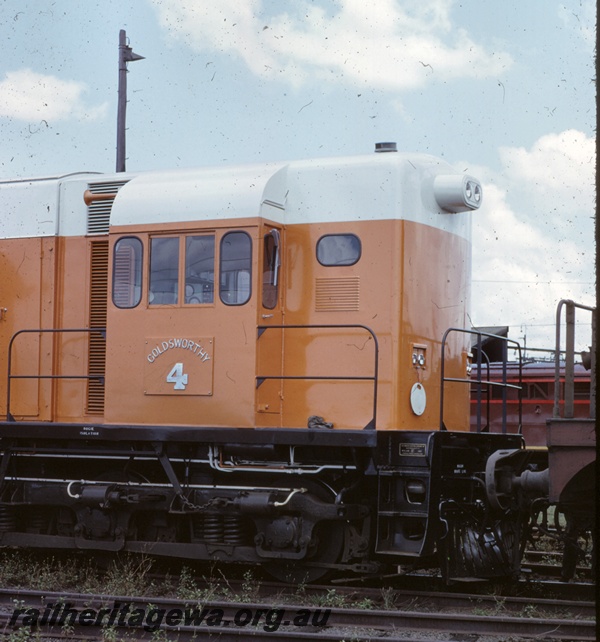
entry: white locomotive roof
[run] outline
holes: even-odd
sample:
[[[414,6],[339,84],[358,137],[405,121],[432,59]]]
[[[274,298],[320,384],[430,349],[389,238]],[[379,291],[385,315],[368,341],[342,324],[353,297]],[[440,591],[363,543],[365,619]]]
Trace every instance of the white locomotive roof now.
[[[139,225],[252,217],[258,216],[263,193],[268,182],[284,164],[264,164],[260,165],[228,166],[141,173],[122,187],[113,205],[111,213],[111,226]]]
[[[441,210],[434,195],[433,180],[439,174],[461,176],[447,163],[431,155],[391,153],[361,156],[317,159],[276,164],[224,167],[142,174],[134,178],[119,191],[111,213],[111,226],[155,224],[174,221],[182,222],[262,216],[284,224],[393,219],[407,219],[446,229],[462,236],[469,236],[470,217],[457,217]]]
[[[439,175],[462,177],[447,162],[429,155],[391,152],[360,156],[317,159],[284,163],[210,167],[134,173],[102,174],[85,173],[60,177],[0,182],[0,238],[86,234],[87,210],[82,193],[92,185],[118,183],[120,188],[110,211],[110,227],[157,225],[169,222],[199,222],[218,219],[235,219],[261,216],[285,224],[392,219],[412,220],[450,231],[470,239],[470,217],[457,216],[440,208],[434,193],[434,178]]]
[[[73,182],[84,185],[102,175],[98,173],[88,173],[83,172],[61,176],[5,180],[0,181],[0,238],[18,238],[55,236],[61,233],[61,220],[73,218],[66,215],[64,202],[61,202],[61,186]],[[85,234],[86,223],[85,206],[80,194],[79,199],[81,206],[77,208],[76,217],[81,219],[81,228]]]

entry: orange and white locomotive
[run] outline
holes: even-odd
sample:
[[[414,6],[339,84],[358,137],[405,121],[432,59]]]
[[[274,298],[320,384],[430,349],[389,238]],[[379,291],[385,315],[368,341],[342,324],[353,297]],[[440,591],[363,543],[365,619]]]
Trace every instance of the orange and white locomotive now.
[[[0,182],[0,403],[7,419],[0,424],[0,545],[138,551],[192,559],[260,563],[279,578],[313,580],[333,569],[376,571],[382,564],[432,558],[438,553],[446,576],[493,576],[517,573],[522,506],[497,493],[496,476],[509,459],[516,475],[526,466],[521,436],[469,433],[469,334],[465,333],[470,295],[470,212],[481,204],[481,183],[433,156],[397,153],[393,144],[382,144],[374,155],[273,164],[110,175],[78,174],[55,178]]]

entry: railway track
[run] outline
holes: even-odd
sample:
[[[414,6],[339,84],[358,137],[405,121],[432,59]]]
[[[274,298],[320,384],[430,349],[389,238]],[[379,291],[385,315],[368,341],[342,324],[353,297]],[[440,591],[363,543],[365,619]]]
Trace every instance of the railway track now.
[[[18,630],[30,628],[38,634],[37,639],[120,639],[125,633],[128,640],[156,639],[160,632],[168,640],[214,639],[217,635],[221,642],[248,638],[299,640],[314,639],[315,635],[325,640],[359,639],[363,641],[384,637],[389,642],[414,639],[413,634],[419,631],[420,639],[445,640],[457,635],[513,636],[518,639],[579,640],[595,640],[595,608],[592,602],[522,598],[497,598],[492,596],[446,593],[395,592],[393,596],[388,594],[388,605],[394,608],[385,610],[373,603],[370,608],[365,608],[367,598],[362,590],[354,596],[363,600],[360,608],[321,605],[317,606],[290,602],[290,596],[279,594],[252,602],[216,600],[204,603],[167,598],[135,598],[123,596],[52,593],[45,591],[1,590],[0,595],[0,630],[6,640]]]

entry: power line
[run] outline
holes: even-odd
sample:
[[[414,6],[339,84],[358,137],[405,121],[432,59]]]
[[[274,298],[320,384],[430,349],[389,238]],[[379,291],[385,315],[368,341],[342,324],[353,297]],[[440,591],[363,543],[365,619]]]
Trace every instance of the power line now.
[[[574,284],[581,285],[593,285],[593,282],[579,282],[555,281],[557,280],[549,281],[544,281],[540,280],[534,281],[516,281],[494,280],[485,280],[473,279],[472,282],[475,283],[488,283],[511,284],[549,284],[570,285]]]

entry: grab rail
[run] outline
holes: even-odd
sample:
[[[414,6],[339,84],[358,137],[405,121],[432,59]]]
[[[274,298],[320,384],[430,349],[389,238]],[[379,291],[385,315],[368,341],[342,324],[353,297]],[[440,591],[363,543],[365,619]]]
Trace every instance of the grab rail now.
[[[7,398],[6,411],[7,421],[12,422],[16,421],[10,411],[11,389],[11,380],[16,379],[77,379],[96,380],[103,383],[104,375],[43,375],[39,374],[35,375],[18,375],[12,374],[12,353],[13,345],[17,337],[23,334],[47,334],[70,333],[99,333],[105,340],[106,336],[106,328],[74,328],[72,329],[26,329],[16,332],[11,338],[8,349],[7,380]]]
[[[514,389],[518,391],[518,434],[522,433],[522,362],[521,347],[519,343],[511,339],[474,329],[470,330],[462,328],[450,328],[444,333],[441,344],[441,381],[440,404],[440,430],[447,430],[444,421],[444,387],[445,382],[463,383],[471,385],[475,383],[478,384],[478,432],[480,428],[480,420],[481,388],[482,384],[487,385],[488,395],[490,388],[496,387],[502,389],[502,433],[506,435],[507,427],[507,389]],[[476,336],[478,341],[475,345],[477,355],[476,366],[477,379],[445,377],[445,348],[448,335],[455,332]],[[484,354],[487,362],[487,356],[482,349],[482,337],[490,338],[502,341],[502,381],[490,381],[488,368],[488,379],[484,380],[481,375],[482,363],[482,356]],[[519,372],[518,385],[507,383],[507,356],[509,343],[518,351],[518,368]]]
[[[296,376],[284,375],[273,375],[265,376],[257,375],[256,380],[256,385],[257,389],[266,379],[291,380],[329,380],[352,381],[373,381],[373,411],[371,419],[363,429],[374,430],[376,426],[378,375],[378,363],[379,347],[377,338],[373,330],[367,326],[358,324],[333,324],[329,325],[258,325],[258,339],[266,331],[270,329],[292,330],[295,329],[360,329],[364,330],[370,334],[374,341],[374,372],[373,376],[322,376],[300,375]]]

